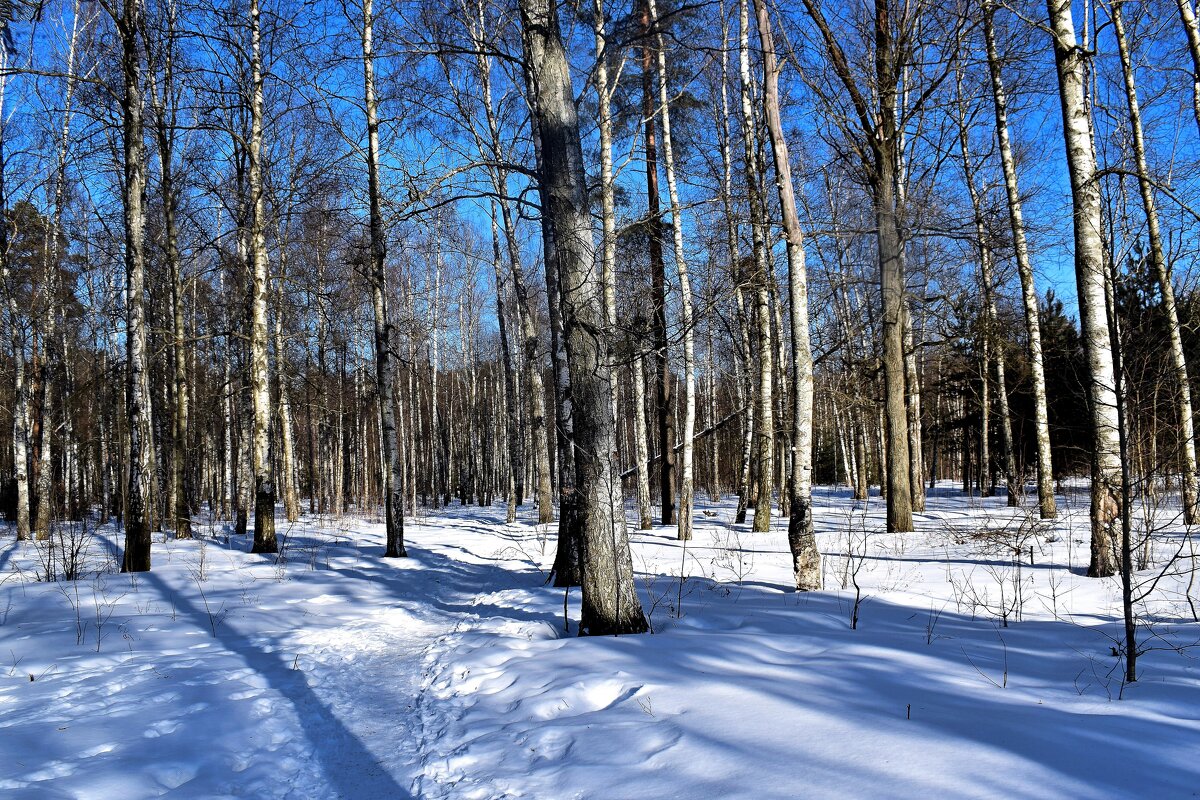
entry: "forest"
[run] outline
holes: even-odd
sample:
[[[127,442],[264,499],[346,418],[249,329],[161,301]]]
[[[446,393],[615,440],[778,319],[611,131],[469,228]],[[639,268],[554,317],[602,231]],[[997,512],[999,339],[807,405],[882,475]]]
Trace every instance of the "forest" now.
[[[16,797],[463,797],[1192,797],[1200,777],[1193,744],[1200,739],[1200,458],[1193,401],[1200,361],[1200,21],[1190,0],[342,0],[0,0],[0,794]]]

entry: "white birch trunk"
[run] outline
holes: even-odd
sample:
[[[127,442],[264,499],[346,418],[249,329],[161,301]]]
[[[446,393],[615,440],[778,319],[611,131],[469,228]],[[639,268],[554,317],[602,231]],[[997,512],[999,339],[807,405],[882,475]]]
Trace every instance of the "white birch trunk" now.
[[[1113,356],[1106,300],[1106,273],[1102,232],[1102,204],[1086,94],[1086,60],[1090,55],[1077,43],[1070,0],[1046,0],[1057,67],[1065,146],[1073,199],[1076,276],[1083,342],[1089,370],[1088,383],[1093,439],[1091,495],[1091,557],[1088,574],[1093,577],[1111,576],[1116,573],[1122,498],[1118,415]]]
[[[983,11],[986,48],[996,123],[996,134],[1005,186],[1016,264],[1021,286],[1033,390],[1038,480],[1039,511],[1041,519],[1053,519],[1058,515],[1053,489],[1053,477],[1044,367],[1037,291],[1027,243],[1015,163],[1009,134],[1007,101],[995,39],[994,24],[994,0],[986,0]]]
[[[993,355],[992,361],[995,367],[997,403],[1000,424],[1001,454],[1007,490],[1007,506],[1017,506],[1020,493],[1020,482],[1017,477],[1009,406],[1007,395],[1004,352],[998,336],[999,324],[995,295],[993,253],[986,229],[983,202],[976,184],[976,170],[971,154],[965,104],[962,98],[961,73],[958,77],[959,89],[958,133],[964,178],[971,202],[979,263],[983,302],[983,335],[985,342],[985,354]],[[988,380],[985,363],[984,382]]]
[[[650,530],[653,526],[649,474],[649,452],[648,429],[646,418],[646,386],[644,372],[644,354],[639,353],[630,365],[633,383],[633,406],[637,493],[639,513],[639,529]]]
[[[1165,257],[1163,239],[1146,157],[1143,128],[1130,49],[1121,12],[1123,3],[1118,0],[1112,5],[1111,16],[1115,31],[1122,68],[1134,156],[1142,205],[1147,222],[1147,234],[1150,262],[1161,293],[1162,307],[1168,328],[1171,358],[1177,393],[1175,398],[1179,423],[1182,470],[1182,499],[1184,522],[1189,525],[1200,523],[1200,509],[1197,504],[1200,493],[1191,390],[1170,268]]]
[[[789,150],[783,127],[778,86],[780,67],[777,62],[770,20],[765,0],[754,0],[762,52],[764,79],[764,107],[775,164],[776,178],[788,260],[790,319],[792,346],[791,360],[792,400],[791,474],[788,534],[796,588],[800,591],[820,590],[821,586],[820,555],[816,544],[812,515],[812,447],[814,373],[810,341],[807,272],[803,236],[791,173]]]
[[[1200,24],[1197,20],[1196,10],[1191,0],[1176,0],[1182,25],[1186,36],[1188,51],[1192,61],[1193,69],[1192,91],[1193,95],[1193,112],[1198,129],[1200,129]]]
[[[658,29],[658,16],[656,0],[647,0],[652,25],[655,30],[658,86],[664,163],[670,206],[674,256],[681,297],[680,315],[684,355],[684,404],[681,436],[680,497],[677,535],[680,540],[692,539],[694,501],[694,443],[696,412],[696,389],[692,290],[684,247],[682,209],[680,202],[671,129],[669,94],[667,79],[666,48],[662,31]]]
[[[265,233],[266,219],[263,166],[264,91],[259,0],[250,0],[250,133],[248,145],[248,208],[250,220],[249,240],[250,254],[249,377],[252,412],[251,452],[254,483],[254,553],[274,553],[278,551],[275,529],[274,509],[276,492],[271,469],[270,442],[272,412],[269,374],[267,305],[269,270]]]

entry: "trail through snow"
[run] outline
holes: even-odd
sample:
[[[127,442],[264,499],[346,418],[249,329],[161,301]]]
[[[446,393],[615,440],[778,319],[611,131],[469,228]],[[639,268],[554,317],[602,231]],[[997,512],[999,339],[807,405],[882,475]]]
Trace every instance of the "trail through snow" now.
[[[9,656],[0,690],[0,795],[15,797],[147,797],[163,794],[198,797],[409,797],[426,738],[421,723],[438,715],[421,705],[428,672],[456,633],[478,623],[476,593],[489,584],[521,584],[521,574],[482,560],[472,564],[446,557],[437,542],[417,543],[411,560],[382,560],[379,525],[344,527],[310,520],[288,532],[284,560],[246,553],[249,543],[218,533],[193,542],[166,541],[156,545],[154,571],[136,576],[103,573],[81,582],[42,583],[28,580],[40,567],[32,545],[9,544],[5,555],[20,550],[22,571],[9,572],[0,591],[0,653]],[[115,533],[103,530],[89,555],[106,570],[116,561]]]

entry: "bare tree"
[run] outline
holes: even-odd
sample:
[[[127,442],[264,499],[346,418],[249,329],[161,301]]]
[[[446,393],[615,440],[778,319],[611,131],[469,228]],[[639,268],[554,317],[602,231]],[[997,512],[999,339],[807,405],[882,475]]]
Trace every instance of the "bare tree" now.
[[[653,309],[652,320],[653,342],[657,382],[655,399],[658,466],[662,525],[672,525],[675,521],[675,435],[672,408],[672,379],[669,357],[669,345],[666,316],[667,310],[666,276],[663,249],[663,226],[658,179],[658,145],[655,83],[654,79],[655,67],[653,25],[648,0],[640,0],[638,12],[644,38],[641,50],[641,80],[647,208],[648,252],[651,272]]]
[[[886,475],[887,526],[889,531],[912,531],[913,491],[910,480],[910,452],[904,329],[906,310],[901,188],[901,171],[903,131],[899,115],[901,84],[911,58],[911,26],[923,8],[898,5],[891,0],[874,0],[874,84],[864,89],[856,79],[841,45],[817,0],[802,0],[816,26],[835,75],[850,98],[853,114],[858,130],[849,130],[855,154],[871,188],[877,227],[876,235],[882,305],[882,360],[884,383],[884,415],[887,464]],[[925,92],[906,109],[907,115],[918,113],[930,92]]]
[[[981,377],[983,384],[983,420],[988,418],[987,366],[989,361],[995,366],[996,396],[999,419],[1001,456],[1007,491],[1007,506],[1017,506],[1020,495],[1020,481],[1017,473],[1005,370],[1005,358],[999,332],[999,320],[995,295],[996,291],[993,250],[986,224],[983,201],[977,183],[977,169],[971,154],[969,139],[969,115],[963,95],[961,72],[958,76],[958,137],[964,177],[973,212],[976,243],[979,256],[979,274],[982,291],[982,327],[984,367]],[[981,451],[987,452],[987,426],[985,422],[981,439]],[[990,494],[991,480],[986,474],[984,494]],[[988,472],[988,458],[984,456],[983,471]]]
[[[1160,290],[1162,306],[1168,331],[1170,356],[1176,384],[1176,406],[1180,429],[1180,453],[1182,464],[1182,500],[1184,523],[1190,525],[1200,523],[1200,478],[1198,472],[1191,390],[1171,272],[1165,255],[1163,238],[1155,198],[1155,191],[1148,166],[1142,120],[1130,47],[1122,13],[1123,2],[1116,0],[1110,8],[1121,65],[1138,187],[1147,224],[1147,239],[1149,261]]]
[[[269,287],[269,268],[266,239],[266,212],[264,190],[263,130],[264,126],[264,76],[261,39],[261,12],[259,0],[250,0],[249,10],[250,42],[250,80],[249,93],[250,131],[247,146],[247,202],[249,217],[249,375],[252,416],[251,446],[254,487],[254,553],[274,553],[278,551],[275,527],[275,486],[271,467],[270,438],[272,412],[269,372],[267,302]]]
[[[696,391],[693,299],[683,237],[683,224],[671,129],[670,96],[668,88],[665,39],[661,29],[655,0],[647,0],[651,24],[655,30],[659,107],[663,145],[663,158],[668,187],[674,255],[681,296],[680,315],[683,342],[684,402],[681,438],[680,503],[678,526],[678,538],[684,540],[692,538],[692,520],[694,500],[693,457],[696,413]]]
[[[176,4],[168,1],[157,27],[161,40],[148,47],[153,138],[158,150],[163,221],[163,243],[170,284],[173,385],[171,473],[169,493],[171,518],[177,539],[191,538],[190,488],[187,481],[186,456],[189,434],[189,399],[183,270],[177,221],[180,189],[176,180],[176,148],[179,88],[176,84]]]
[[[608,365],[609,333],[604,326],[603,287],[596,260],[590,216],[587,211],[586,182],[576,106],[556,10],[547,0],[520,0],[520,10],[527,65],[528,90],[536,117],[535,129],[541,152],[540,188],[543,214],[554,244],[553,254],[562,280],[562,316],[573,410],[576,486],[573,507],[581,522],[581,568],[583,603],[580,632],[597,635],[645,632],[647,625],[635,589],[624,518],[614,504],[612,459],[615,453],[615,421],[612,415]]]
[[[9,262],[9,238],[8,197],[5,178],[7,164],[4,151],[6,118],[4,110],[4,100],[8,83],[8,62],[10,54],[7,41],[0,40],[0,280],[5,296],[10,336],[11,352],[14,364],[14,397],[12,433],[13,437],[12,455],[16,498],[16,537],[19,542],[29,538],[31,531],[29,474],[28,470],[29,420],[29,392],[26,378],[25,343],[20,321],[19,305]]]
[[[1064,136],[1073,203],[1076,275],[1083,342],[1088,364],[1088,382],[1093,440],[1091,495],[1091,558],[1088,574],[1095,578],[1116,574],[1122,501],[1119,433],[1111,335],[1107,313],[1107,277],[1102,236],[1102,205],[1092,134],[1090,111],[1086,98],[1088,52],[1076,39],[1071,0],[1046,0],[1057,67]]]
[[[759,365],[756,430],[758,466],[757,499],[752,527],[755,532],[769,531],[773,490],[774,458],[773,346],[770,319],[770,294],[775,275],[771,268],[767,240],[765,203],[759,188],[761,172],[757,143],[757,124],[752,106],[749,39],[750,27],[748,0],[739,0],[739,65],[741,80],[741,122],[744,150],[744,168],[746,188],[749,198],[753,261],[754,316]]]
[[[1020,193],[1008,125],[1008,104],[996,42],[994,21],[995,5],[991,0],[984,0],[983,11],[985,43],[995,115],[995,128],[1004,180],[1015,259],[1021,288],[1028,343],[1034,405],[1039,505],[1041,519],[1054,519],[1058,514],[1054,495],[1050,437],[1037,291],[1026,236]]]
[[[382,479],[387,542],[385,558],[407,557],[404,541],[402,485],[394,392],[396,381],[394,330],[388,307],[386,262],[387,252],[387,236],[384,224],[380,181],[378,105],[375,86],[373,39],[374,15],[372,0],[362,0],[361,36],[364,91],[364,107],[367,129],[367,159],[371,269],[369,273],[374,321],[374,346],[376,379],[382,426]]]
[[[796,588],[802,591],[821,589],[820,555],[817,547],[812,518],[812,478],[813,364],[809,332],[808,283],[803,236],[792,178],[788,144],[784,133],[779,94],[779,74],[781,69],[777,59],[770,19],[765,0],[754,0],[762,53],[764,77],[764,105],[775,165],[775,169],[788,261],[791,339],[792,417],[791,451],[793,467],[789,489],[791,496],[788,536]]]
[[[122,570],[127,572],[148,571],[151,567],[151,512],[152,453],[147,325],[145,307],[146,266],[145,249],[145,214],[144,199],[147,182],[144,137],[141,42],[143,19],[141,0],[122,0],[121,6],[107,8],[115,21],[121,45],[123,148],[123,181],[126,290],[126,338],[127,382],[126,393],[129,451],[124,514],[125,550]]]

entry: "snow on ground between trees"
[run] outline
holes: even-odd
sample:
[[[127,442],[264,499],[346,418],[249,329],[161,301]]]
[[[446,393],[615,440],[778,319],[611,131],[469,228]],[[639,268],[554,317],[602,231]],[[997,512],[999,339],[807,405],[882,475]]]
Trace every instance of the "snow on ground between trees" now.
[[[553,557],[553,530],[522,519],[505,526],[503,508],[452,508],[408,520],[411,559],[382,560],[383,527],[369,522],[310,518],[288,530],[283,559],[248,554],[249,542],[198,523],[199,540],[156,542],[153,572],[132,576],[111,573],[120,533],[102,528],[87,552],[90,573],[76,582],[41,583],[37,545],[7,540],[0,557],[0,791],[5,797],[257,797],[606,798],[866,796],[1190,797],[1200,785],[1200,669],[1191,653],[1169,648],[1200,640],[1186,597],[1187,570],[1170,571],[1142,611],[1146,645],[1139,683],[1123,687],[1114,639],[1119,637],[1119,584],[1082,577],[1088,556],[1086,494],[1060,498],[1063,520],[1043,525],[999,498],[969,499],[946,487],[933,494],[914,534],[882,534],[882,502],[852,503],[844,491],[819,489],[815,500],[826,592],[792,593],[783,522],[768,536],[732,524],[731,504],[698,505],[696,539],[683,547],[669,527],[633,534],[634,561],[653,636],[576,638],[577,590],[570,598],[571,633],[563,635],[563,592],[543,585]],[[1182,547],[1190,569],[1190,546],[1178,529],[1164,529],[1151,556],[1160,563]],[[858,629],[850,628],[859,585]]]

